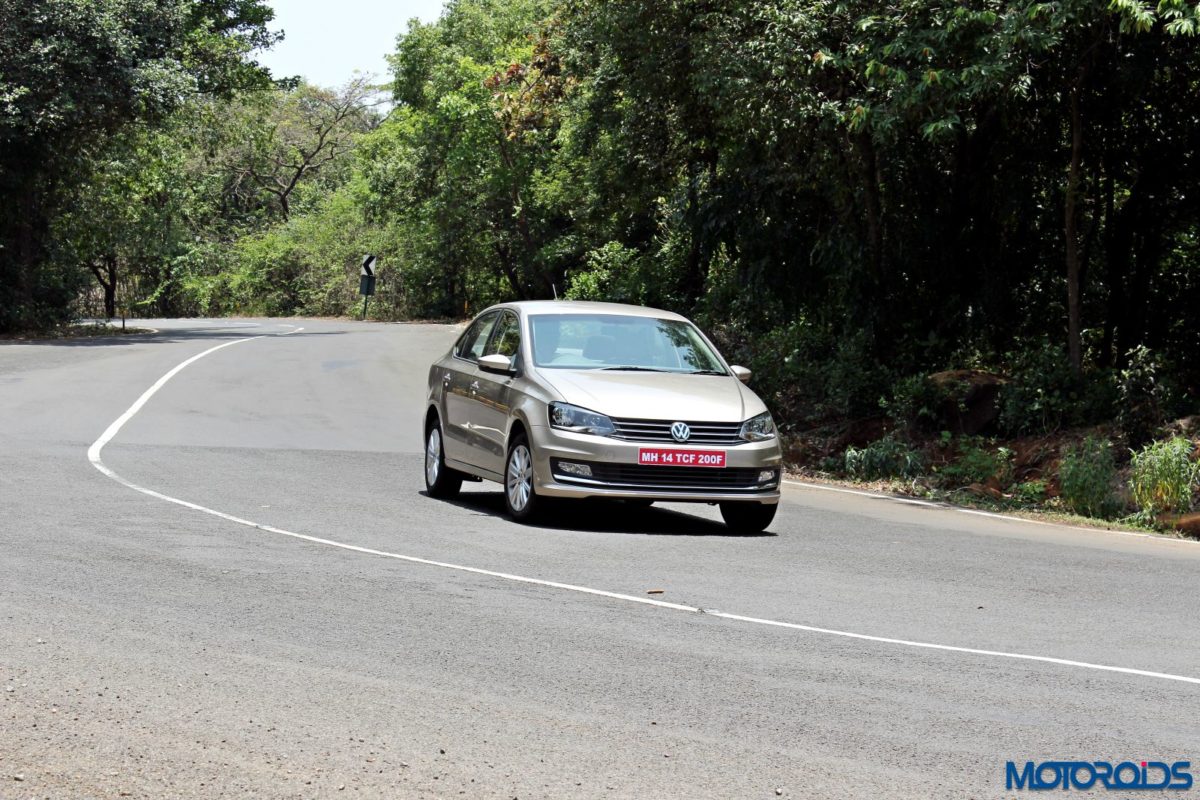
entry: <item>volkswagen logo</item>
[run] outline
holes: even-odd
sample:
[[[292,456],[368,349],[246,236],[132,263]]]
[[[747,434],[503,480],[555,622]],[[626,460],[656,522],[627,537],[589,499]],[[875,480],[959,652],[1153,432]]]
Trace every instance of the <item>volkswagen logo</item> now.
[[[671,425],[670,431],[673,439],[679,442],[685,442],[690,438],[691,432],[689,426],[683,422],[676,422]]]

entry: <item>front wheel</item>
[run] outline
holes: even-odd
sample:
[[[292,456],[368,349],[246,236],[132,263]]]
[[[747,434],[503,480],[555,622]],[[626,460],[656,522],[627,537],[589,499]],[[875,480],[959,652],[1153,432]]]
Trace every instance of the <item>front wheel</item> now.
[[[510,516],[518,522],[531,521],[540,512],[543,501],[536,493],[534,482],[533,454],[527,438],[524,433],[518,433],[512,440],[509,447],[505,471],[504,492],[506,508]]]
[[[445,463],[442,432],[439,421],[434,420],[427,430],[425,456],[425,480],[428,494],[432,497],[445,499],[457,496],[462,486],[462,475],[447,467]]]
[[[720,512],[727,526],[732,532],[740,534],[755,534],[764,531],[771,523],[776,515],[777,505],[752,502],[722,502],[720,506]]]

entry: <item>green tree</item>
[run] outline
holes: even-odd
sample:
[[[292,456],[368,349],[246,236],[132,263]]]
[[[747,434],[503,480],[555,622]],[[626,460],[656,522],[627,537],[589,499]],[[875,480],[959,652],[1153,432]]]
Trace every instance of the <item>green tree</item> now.
[[[135,123],[153,123],[166,117],[184,97],[197,91],[228,93],[247,85],[263,85],[268,75],[247,60],[248,53],[274,39],[266,29],[272,12],[258,0],[86,0],[44,0],[34,3],[0,0],[0,18],[6,21],[0,33],[0,330],[62,319],[80,280],[69,268],[48,263],[50,226],[61,204],[88,171],[87,162],[106,147],[111,138]]]
[[[431,312],[458,313],[473,297],[494,298],[498,281],[503,281],[510,297],[548,296],[562,280],[564,265],[554,246],[567,223],[557,208],[544,202],[539,188],[556,148],[558,106],[566,90],[557,57],[549,48],[545,2],[452,1],[436,26],[411,23],[392,60],[397,107],[387,122],[363,144],[363,170],[370,192],[368,210],[378,219],[397,220],[407,232],[406,260],[414,282],[438,284]]]
[[[125,286],[128,301],[162,300],[162,287],[169,284],[171,263],[191,237],[186,221],[195,199],[183,168],[184,150],[170,132],[132,131],[114,138],[104,152],[93,158],[93,173],[81,183],[52,224],[54,260],[86,266],[96,279],[102,292],[104,316],[111,318],[117,314],[118,289]],[[169,304],[158,302],[156,311],[169,311]]]
[[[378,121],[372,110],[378,103],[376,90],[366,78],[357,76],[337,91],[304,84],[288,89],[280,89],[246,100],[238,111],[247,116],[245,137],[234,142],[226,156],[235,191],[256,191],[271,195],[283,220],[290,218],[293,196],[303,180],[310,180],[337,165],[348,163],[346,156],[359,136],[374,127]]]

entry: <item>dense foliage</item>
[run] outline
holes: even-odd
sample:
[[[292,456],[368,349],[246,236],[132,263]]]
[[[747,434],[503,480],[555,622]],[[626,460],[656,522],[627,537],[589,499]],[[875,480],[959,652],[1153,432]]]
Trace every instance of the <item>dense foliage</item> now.
[[[77,189],[92,192],[102,205],[112,206],[120,201],[85,180],[108,159],[117,159],[119,172],[129,163],[129,145],[140,127],[162,123],[190,93],[228,98],[234,91],[267,84],[267,74],[248,58],[251,52],[275,41],[266,27],[273,13],[258,0],[0,0],[0,175],[0,330],[44,324],[63,318],[90,265],[57,258],[51,227]],[[110,176],[113,193],[134,191],[118,176]],[[104,153],[111,144],[123,155]]]
[[[372,88],[361,80],[335,91],[302,85],[264,87],[247,54],[268,41],[269,12],[256,0],[46,1],[30,5],[0,0],[4,18],[17,23],[0,34],[1,329],[61,316],[90,274],[107,312],[340,314],[353,308],[357,258],[375,251],[383,264],[377,315],[461,317],[500,299],[562,296],[648,303],[690,313],[711,331],[731,358],[755,368],[757,386],[793,425],[880,414],[881,398],[914,428],[931,424],[922,375],[949,368],[987,369],[1006,375],[998,429],[1017,436],[1120,417],[1131,444],[1141,444],[1169,416],[1195,409],[1200,383],[1200,54],[1196,53],[1200,6],[1191,1],[958,0],[450,0],[437,23],[411,22],[392,57],[391,111],[377,114]]]

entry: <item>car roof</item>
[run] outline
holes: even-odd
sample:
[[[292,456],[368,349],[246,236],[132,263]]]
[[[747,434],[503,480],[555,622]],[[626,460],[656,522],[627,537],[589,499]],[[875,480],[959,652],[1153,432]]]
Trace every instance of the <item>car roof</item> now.
[[[646,317],[661,319],[674,319],[687,321],[685,317],[673,312],[636,305],[588,301],[536,300],[534,301],[522,301],[500,304],[497,308],[510,308],[518,310],[526,315],[549,314],[601,314]]]

